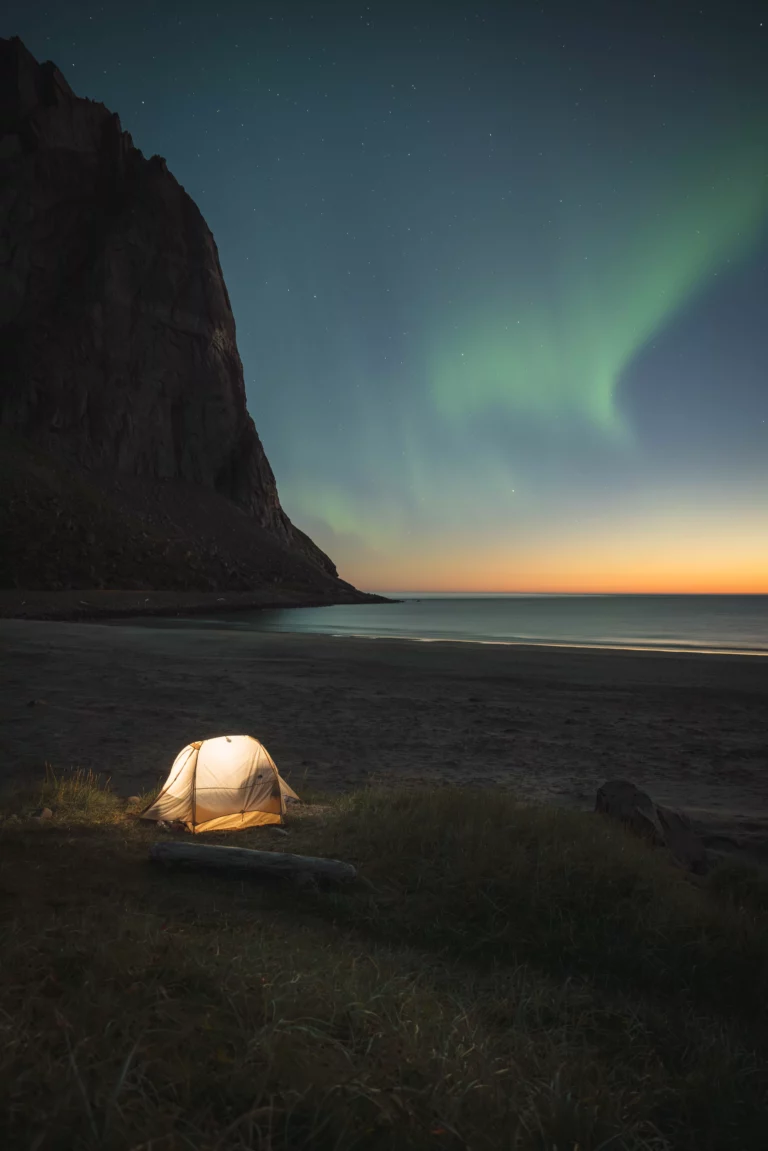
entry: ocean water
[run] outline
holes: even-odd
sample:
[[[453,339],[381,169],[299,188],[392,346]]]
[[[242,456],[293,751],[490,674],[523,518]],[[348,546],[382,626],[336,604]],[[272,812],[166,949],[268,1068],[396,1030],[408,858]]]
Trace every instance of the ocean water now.
[[[223,614],[217,618],[187,619],[182,626],[232,628],[266,632],[285,632],[434,641],[522,644],[768,655],[768,595],[465,595],[398,593],[396,603],[283,609]]]

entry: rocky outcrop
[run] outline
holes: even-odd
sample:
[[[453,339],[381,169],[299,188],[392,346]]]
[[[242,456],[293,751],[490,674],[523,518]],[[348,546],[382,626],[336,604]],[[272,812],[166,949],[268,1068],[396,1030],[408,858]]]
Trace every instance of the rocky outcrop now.
[[[253,525],[313,569],[335,579],[334,564],[292,524],[280,506],[275,479],[247,408],[242,367],[236,344],[235,325],[213,237],[195,204],[157,156],[146,159],[106,106],[77,97],[53,63],[38,64],[18,39],[0,40],[0,427],[16,441],[44,451],[68,469],[80,469],[93,489],[103,494],[118,481],[154,486],[152,509],[162,505],[165,491],[204,492],[236,505],[243,513],[238,531]]]
[[[603,784],[597,791],[595,810],[618,820],[635,833],[657,846],[666,847],[676,863],[697,874],[705,873],[709,866],[706,850],[703,843],[693,830],[689,819],[683,813],[654,804],[650,797],[629,781],[613,780]]]

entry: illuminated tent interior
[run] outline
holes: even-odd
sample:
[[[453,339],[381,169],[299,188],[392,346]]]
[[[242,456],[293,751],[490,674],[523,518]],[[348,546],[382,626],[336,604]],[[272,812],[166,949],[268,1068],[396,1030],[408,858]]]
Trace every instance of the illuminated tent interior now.
[[[281,777],[271,757],[262,744],[250,736],[238,735],[221,737],[190,743],[176,757],[167,780],[155,801],[142,814],[142,818],[153,820],[180,821],[193,833],[218,830],[234,830],[283,822],[286,798],[299,798]]]

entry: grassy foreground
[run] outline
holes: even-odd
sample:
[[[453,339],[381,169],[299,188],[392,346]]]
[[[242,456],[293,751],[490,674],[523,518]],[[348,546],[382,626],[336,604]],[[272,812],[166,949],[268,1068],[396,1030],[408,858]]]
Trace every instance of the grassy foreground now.
[[[41,792],[5,807],[4,814],[47,803],[55,812],[49,823],[5,821],[0,827],[1,974],[0,985],[0,1132],[3,1146],[49,1151],[240,1151],[349,1151],[353,1148],[496,1151],[765,1151],[768,1113],[768,886],[746,870],[723,868],[698,885],[601,817],[520,806],[508,794],[451,790],[362,792],[291,816],[288,839],[266,828],[200,840],[331,855],[357,863],[366,882],[339,892],[310,893],[207,875],[165,872],[147,863],[148,847],[164,833],[129,816],[123,803],[95,778],[76,775],[49,780]]]

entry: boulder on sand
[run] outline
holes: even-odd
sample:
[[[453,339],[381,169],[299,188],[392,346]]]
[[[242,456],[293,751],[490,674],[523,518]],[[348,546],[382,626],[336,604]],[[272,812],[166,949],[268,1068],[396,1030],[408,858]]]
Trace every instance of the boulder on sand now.
[[[663,844],[664,840],[663,831],[655,807],[650,797],[630,782],[622,780],[613,780],[603,784],[597,791],[595,811],[618,819],[636,833],[658,844]]]
[[[656,805],[656,810],[663,829],[665,845],[680,864],[696,874],[705,874],[709,867],[709,862],[704,843],[693,830],[689,818],[682,812]]]
[[[629,781],[613,780],[603,784],[597,791],[595,811],[618,819],[633,831],[656,845],[667,847],[676,863],[695,873],[702,874],[709,868],[707,854],[703,843],[693,830],[689,818],[683,813],[654,804],[650,797]]]

